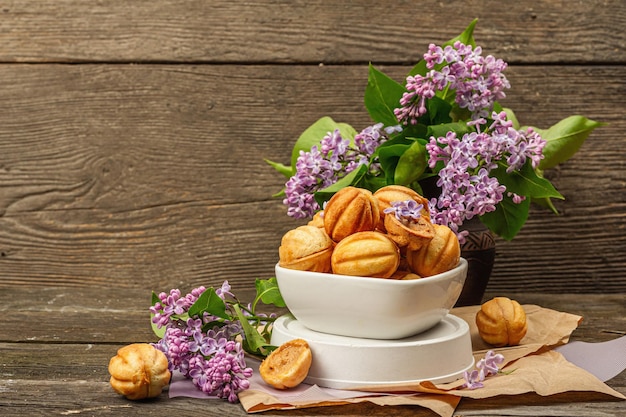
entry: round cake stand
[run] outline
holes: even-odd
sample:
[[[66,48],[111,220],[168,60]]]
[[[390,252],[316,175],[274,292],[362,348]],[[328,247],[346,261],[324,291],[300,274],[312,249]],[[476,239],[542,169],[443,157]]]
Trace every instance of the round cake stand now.
[[[405,339],[385,340],[346,337],[318,332],[308,329],[290,314],[279,317],[275,322],[270,343],[277,346],[294,339],[305,339],[310,346],[313,358],[312,364],[305,382],[323,387],[339,389],[356,389],[368,387],[384,387],[428,381],[435,383],[451,382],[463,376],[464,372],[473,368],[474,364],[469,327],[465,321],[450,314],[446,315],[439,324],[426,331]]]

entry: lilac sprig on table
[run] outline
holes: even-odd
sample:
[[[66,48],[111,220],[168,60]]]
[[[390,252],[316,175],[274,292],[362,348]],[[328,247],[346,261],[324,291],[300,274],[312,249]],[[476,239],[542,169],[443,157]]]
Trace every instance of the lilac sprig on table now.
[[[493,232],[507,240],[513,239],[528,219],[531,201],[558,213],[551,200],[564,198],[543,174],[545,170],[553,168],[573,157],[593,130],[603,124],[578,115],[568,117],[545,129],[521,126],[514,112],[500,104],[511,85],[506,75],[507,63],[501,59],[484,53],[482,47],[477,45],[473,35],[476,19],[461,34],[440,45],[431,43],[419,62],[409,72],[400,84],[370,64],[364,103],[373,123],[359,133],[350,125],[333,121],[330,117],[322,117],[303,132],[292,149],[290,165],[266,161],[287,178],[284,190],[274,195],[282,197],[289,216],[296,218],[312,217],[340,189],[349,186],[375,191],[387,185],[407,186],[428,199],[432,223],[444,225],[456,232],[460,242],[464,242],[463,224],[476,217]]]
[[[183,296],[180,290],[174,288],[168,293],[153,294],[150,310],[152,327],[155,333],[161,339],[153,345],[167,356],[170,371],[178,371],[185,377],[190,379],[203,392],[234,402],[238,401],[237,393],[249,387],[249,379],[252,375],[252,369],[246,365],[245,353],[263,357],[267,356],[275,347],[270,344],[271,326],[277,315],[260,313],[255,310],[259,302],[278,307],[286,307],[277,286],[276,278],[266,280],[256,280],[256,296],[253,302],[245,305],[240,302],[232,292],[228,281],[224,281],[221,287],[216,289],[201,287],[195,288]]]
[[[465,383],[463,386],[470,389],[476,389],[484,387],[483,381],[489,376],[498,374],[500,371],[499,366],[504,360],[504,356],[501,354],[496,354],[493,350],[488,350],[484,358],[480,359],[476,366],[476,368],[471,371],[465,371],[464,375]]]

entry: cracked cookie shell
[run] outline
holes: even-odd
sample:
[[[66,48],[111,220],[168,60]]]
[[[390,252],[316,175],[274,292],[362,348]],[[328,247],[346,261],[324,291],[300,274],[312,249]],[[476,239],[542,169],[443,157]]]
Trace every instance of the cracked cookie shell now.
[[[379,189],[373,194],[379,203],[380,217],[379,229],[385,232],[384,220],[386,216],[384,210],[391,207],[393,202],[400,201],[405,201],[412,199],[418,203],[423,205],[424,208],[420,214],[430,222],[430,213],[428,209],[428,200],[412,189],[401,185],[389,185]]]

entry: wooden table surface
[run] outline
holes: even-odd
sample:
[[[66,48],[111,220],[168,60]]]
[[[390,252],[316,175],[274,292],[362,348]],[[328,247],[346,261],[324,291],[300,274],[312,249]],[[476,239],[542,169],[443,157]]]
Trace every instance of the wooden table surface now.
[[[231,404],[221,400],[202,400],[186,398],[169,398],[164,394],[156,400],[135,402],[127,400],[115,393],[109,385],[108,362],[120,346],[135,342],[150,342],[156,340],[150,329],[148,308],[151,294],[138,290],[107,290],[25,287],[0,290],[0,415],[5,416],[112,416],[136,416],[159,415],[182,416],[242,416],[246,414],[240,404]],[[532,394],[476,401],[462,400],[455,415],[460,416],[613,416],[626,416],[626,401],[582,393],[569,393],[552,397],[542,397]],[[522,303],[534,304],[583,316],[583,320],[571,339],[595,342],[610,340],[626,333],[626,305],[623,295],[544,295],[512,294]],[[356,405],[337,406],[285,411],[266,412],[262,415],[289,416],[329,415],[342,416],[433,416],[433,412],[417,407],[384,407],[365,403]],[[626,396],[626,371],[606,383]]]
[[[224,402],[162,397],[152,402],[130,402],[116,395],[108,386],[107,363],[121,345],[154,340],[148,324],[150,292],[218,285],[227,278],[238,291],[251,291],[255,279],[272,277],[281,235],[299,224],[286,216],[283,204],[271,196],[283,188],[285,180],[268,166],[263,158],[288,163],[293,142],[305,128],[326,114],[360,130],[371,123],[362,101],[370,62],[400,82],[431,42],[442,43],[460,33],[475,16],[479,21],[474,35],[484,51],[510,63],[506,73],[512,86],[503,105],[513,108],[522,123],[544,128],[574,113],[607,123],[596,131],[569,162],[545,173],[566,199],[555,203],[559,217],[533,206],[527,224],[511,243],[498,239],[496,262],[487,291],[585,317],[573,340],[602,341],[617,337],[626,331],[626,100],[626,2],[619,0],[504,2],[498,0],[436,1],[397,1],[263,0],[243,3],[224,0],[153,1],[19,0],[0,3],[0,366],[0,416],[245,415],[243,408]],[[626,416],[626,402],[569,393],[552,399],[530,395],[460,403],[458,416]],[[266,413],[270,415],[430,415],[412,407],[385,408],[364,404],[347,406]],[[607,383],[626,395],[626,376],[624,372]]]

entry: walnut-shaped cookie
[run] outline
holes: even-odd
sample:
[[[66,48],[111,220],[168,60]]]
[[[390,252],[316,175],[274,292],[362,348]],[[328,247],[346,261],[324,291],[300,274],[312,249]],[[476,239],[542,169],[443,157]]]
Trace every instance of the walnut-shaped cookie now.
[[[381,231],[385,232],[384,219],[385,215],[384,211],[392,206],[392,202],[405,201],[411,199],[415,200],[418,204],[422,204],[423,209],[421,215],[424,218],[430,221],[430,213],[428,209],[428,200],[412,189],[405,186],[397,185],[389,185],[379,189],[373,194],[379,203],[380,215],[381,218],[378,226]]]
[[[306,379],[312,362],[312,352],[307,342],[302,339],[295,339],[284,343],[275,350],[267,357],[263,361],[260,365],[259,372],[263,380],[268,384],[277,389],[286,389],[293,388],[297,386]]]
[[[387,278],[391,277],[396,271],[400,262],[400,253],[396,244],[385,235],[379,232],[371,231],[355,233],[343,239],[336,245],[331,258],[332,268],[332,272],[336,274],[355,276]]]
[[[289,231],[283,235],[279,249],[279,265],[285,268],[307,271],[318,272],[331,272],[331,257],[333,250],[334,243],[322,228],[310,225],[303,225]]]
[[[117,355],[111,358],[108,369],[111,376],[110,383],[113,389],[120,394],[131,400],[136,400],[155,397],[161,394],[163,388],[169,384],[171,374],[168,368],[168,362],[164,353],[148,343],[137,343],[122,347],[117,351]]]
[[[325,231],[333,241],[338,242],[348,236],[358,232],[369,231],[375,230],[379,222],[380,214],[378,202],[370,191],[365,189],[350,186],[341,189],[326,203],[323,216]]]
[[[458,265],[460,258],[460,245],[457,236],[448,226],[442,225],[434,224],[434,235],[427,245],[418,250],[407,250],[406,255],[406,260],[411,270],[422,277],[426,277],[438,274],[452,269]]]
[[[384,210],[384,224],[387,235],[400,247],[405,247],[409,250],[416,251],[428,244],[435,234],[435,229],[428,216],[423,215],[424,209],[424,205],[412,199],[395,201],[390,204],[392,205]]]
[[[323,211],[319,210],[321,211],[316,212],[312,218],[307,224],[313,226],[320,228],[324,228],[324,226]]]
[[[481,338],[487,343],[496,347],[511,346],[518,345],[527,332],[527,321],[525,312],[523,308],[517,301],[504,297],[496,297],[480,305],[481,309],[476,314],[476,323]]]

